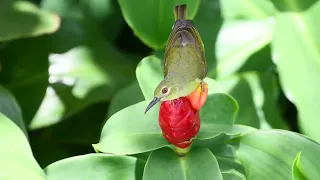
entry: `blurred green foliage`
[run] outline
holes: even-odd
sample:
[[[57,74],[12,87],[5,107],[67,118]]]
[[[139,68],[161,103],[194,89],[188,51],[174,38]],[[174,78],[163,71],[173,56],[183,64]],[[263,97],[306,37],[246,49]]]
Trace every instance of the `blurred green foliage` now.
[[[120,110],[129,106],[152,98],[152,91],[163,76],[162,72],[164,47],[174,22],[173,8],[176,4],[187,3],[189,16],[194,21],[204,42],[208,67],[208,76],[206,81],[209,85],[210,94],[220,92],[229,94],[239,103],[239,110],[234,123],[261,129],[283,129],[301,133],[320,143],[320,125],[317,112],[320,108],[320,34],[320,25],[317,19],[320,14],[320,2],[316,0],[191,0],[154,1],[106,0],[1,0],[0,5],[0,113],[0,140],[10,136],[10,141],[2,141],[8,149],[0,150],[0,153],[10,152],[7,158],[26,159],[24,167],[34,168],[33,173],[26,173],[30,179],[37,179],[44,175],[40,169],[61,159],[94,152],[91,144],[99,143],[100,133],[106,120]],[[255,142],[266,141],[270,143],[262,146],[276,146],[268,134],[256,133],[258,135],[245,137],[246,147],[238,149],[245,168],[248,163],[246,150],[260,157],[261,167],[269,167],[268,157],[260,155],[250,146]],[[292,170],[301,180],[306,176],[300,161],[304,154],[297,154],[298,150],[293,148],[288,155],[290,159],[295,158]],[[74,164],[82,168],[87,168],[86,160],[94,166],[99,158],[109,160],[109,156],[92,155],[75,158],[82,163],[58,161],[65,165]],[[122,166],[115,161],[120,161],[131,168],[141,166],[141,162],[134,158],[115,157],[110,163],[115,166]],[[293,134],[287,134],[278,138],[284,138],[284,142],[299,140],[300,136]],[[45,172],[54,172],[63,167],[53,164],[47,168]],[[15,125],[21,128],[27,137],[25,141]],[[225,171],[223,177],[235,174]],[[31,148],[35,158],[40,166],[32,159]],[[123,177],[135,179],[132,174]],[[261,173],[256,169],[252,169],[252,173]],[[311,165],[306,165],[311,168],[310,173],[314,176]],[[101,178],[109,175],[101,173]],[[292,163],[285,161],[286,166]],[[26,151],[16,151],[20,148]]]

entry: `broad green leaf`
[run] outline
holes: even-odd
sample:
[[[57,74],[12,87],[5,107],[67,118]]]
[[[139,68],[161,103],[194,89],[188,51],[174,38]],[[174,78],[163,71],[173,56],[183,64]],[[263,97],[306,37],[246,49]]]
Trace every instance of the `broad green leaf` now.
[[[49,81],[52,85],[47,88],[46,96],[31,125],[32,130],[54,124],[71,115],[95,103],[103,101],[110,100],[111,96],[128,83],[132,81],[134,77],[135,66],[134,61],[137,57],[124,54],[111,45],[107,44],[95,24],[88,22],[85,20],[81,21],[67,20],[65,25],[66,27],[52,36],[53,42],[52,53],[49,57],[50,65],[49,71],[50,75]],[[70,41],[67,45],[60,46],[61,42],[66,38],[66,36],[70,36]],[[69,35],[69,31],[74,32]]]
[[[121,11],[119,6],[116,2],[109,0],[83,0],[79,1],[73,0],[42,0],[40,4],[41,8],[51,11],[58,14],[62,17],[62,22],[71,19],[77,19],[84,18],[96,23],[100,28],[105,36],[106,39],[114,41],[117,37],[117,35],[121,32],[120,29],[125,22],[122,16]],[[79,33],[79,29],[77,29],[76,33]],[[72,26],[70,27],[76,29],[76,27]],[[68,36],[68,41],[70,38]],[[69,41],[65,43],[70,43]]]
[[[316,158],[320,152],[320,145],[312,140],[308,139],[302,135],[288,131],[280,130],[262,130],[258,131],[255,131],[249,134],[239,137],[240,142],[237,151],[237,156],[245,168],[247,180],[254,179],[265,180],[276,179],[291,179],[292,175],[292,164],[298,152],[303,152],[300,159],[302,164],[305,168],[305,173],[309,175],[310,179],[319,179],[320,175],[318,168],[320,165],[320,161]]]
[[[306,180],[308,179],[304,173],[304,168],[302,164],[301,163],[301,152],[299,152],[296,157],[293,163],[292,168],[292,179],[295,180]]]
[[[6,116],[14,122],[25,134],[28,137],[27,129],[26,128],[23,119],[21,110],[14,96],[6,89],[2,86],[0,84],[0,113],[1,113]]]
[[[256,107],[256,112],[260,120],[261,125],[260,128],[263,129],[270,129],[270,127],[276,128],[287,129],[288,127],[280,115],[278,104],[279,84],[278,86],[274,71],[275,67],[272,61],[271,56],[271,49],[269,45],[257,52],[258,53],[253,54],[237,72],[239,76],[243,76],[248,83],[252,92],[254,103]],[[249,103],[243,105],[253,105]],[[225,79],[228,80],[225,77],[222,81]]]
[[[34,116],[40,105],[45,94],[48,83],[48,77],[49,79],[48,70],[49,64],[48,59],[50,48],[50,38],[47,36],[40,36],[42,37],[31,38],[12,41],[5,46],[0,52],[2,60],[1,62],[2,70],[0,74],[0,81],[4,87],[10,91],[15,97],[23,113],[23,118],[25,122],[26,127],[28,127],[30,122]]]
[[[244,73],[243,76],[246,80],[247,81],[252,93],[254,103],[257,115],[258,115],[259,121],[260,123],[259,128],[262,129],[272,129],[271,125],[266,121],[265,115],[262,109],[262,108],[264,104],[265,97],[263,96],[265,95],[262,89],[260,81],[259,74],[254,72],[246,72],[248,73]]]
[[[130,155],[144,161],[148,161],[146,160],[148,159],[150,155],[153,151],[149,151],[147,152],[138,154]]]
[[[108,108],[108,117],[109,117],[118,111],[124,108],[137,103],[143,101],[144,99],[143,95],[137,82],[138,81],[134,81],[133,83],[121,90],[116,93],[111,100],[110,104]]]
[[[168,145],[168,142],[163,138],[161,130],[158,124],[158,120],[159,104],[156,105],[148,111],[148,113],[144,114],[145,109],[149,103],[149,101],[144,101],[128,107],[119,111],[110,117],[107,121],[102,130],[101,137],[99,143],[93,145],[95,149],[101,152],[117,154],[125,155],[126,154],[134,154],[141,153],[160,148]]]
[[[281,85],[288,99],[295,104],[298,110],[299,120],[299,125],[302,132],[307,135],[320,142],[320,135],[319,126],[316,125],[317,123],[318,112],[320,108],[320,95],[319,97],[320,85],[319,81],[320,73],[320,56],[319,49],[320,43],[319,32],[320,24],[316,19],[320,11],[320,4],[319,2],[305,13],[285,13],[277,15],[276,19],[277,23],[272,43],[273,47],[273,59],[278,68]],[[287,44],[295,44],[290,48]]]
[[[110,16],[113,11],[112,1],[110,0],[84,0],[80,2],[80,4],[82,8],[86,12],[94,19],[98,21],[102,21],[106,19],[109,15]]]
[[[244,172],[245,174],[243,166],[235,159],[235,156],[230,156],[232,157],[226,156],[220,156],[216,155],[216,157],[219,163],[219,167],[220,167],[222,173],[235,173],[239,175],[242,174],[243,177]]]
[[[41,167],[45,167],[52,163],[62,159],[90,152],[95,152],[91,145],[92,144],[98,142],[100,137],[100,133],[106,112],[108,107],[106,102],[102,103],[97,103],[88,107],[81,111],[65,119],[57,124],[48,127],[35,130],[31,131],[30,140],[35,156],[37,160]]]
[[[289,0],[291,1],[283,0],[271,0],[276,8],[280,11],[283,12],[297,12],[304,11],[310,8],[315,4],[316,4],[317,0],[302,0],[304,1],[298,0]]]
[[[143,175],[144,162],[133,157],[125,156],[117,156],[102,154],[87,154],[85,155],[77,156],[61,160],[51,164],[45,168],[48,180],[58,180],[65,179],[82,180],[93,179],[97,180],[116,179],[124,179],[133,180],[138,179]]]
[[[230,94],[238,103],[239,105],[239,111],[236,117],[235,123],[240,124],[251,126],[257,128],[261,127],[260,126],[260,121],[259,117],[257,113],[256,106],[254,100],[253,93],[248,82],[244,76],[245,75],[233,76],[219,80],[218,82],[220,86],[223,90],[223,92]]]
[[[245,179],[244,173],[245,175],[245,173],[244,169],[240,163],[236,158],[235,147],[229,144],[226,144],[230,138],[231,136],[225,134],[221,134],[217,136],[218,137],[203,140],[201,139],[196,139],[193,145],[193,147],[199,147],[197,146],[207,147],[216,157],[218,161],[220,169],[222,173],[224,179]],[[234,133],[238,136],[243,135],[245,134],[253,131],[253,128],[252,128],[248,126],[234,125],[234,127],[239,126],[239,127],[235,129]],[[245,130],[243,130],[247,128],[249,129]]]
[[[257,130],[249,126],[237,125],[233,125],[233,127],[231,133],[221,133],[216,136],[209,138],[205,139],[197,138],[194,142],[193,147],[201,146],[206,147],[214,154],[218,157],[218,162],[220,157],[225,157],[232,158],[234,159],[235,155],[234,153],[235,151],[234,147],[228,144],[225,144],[231,139],[242,136]],[[238,170],[240,169],[235,168]]]
[[[174,23],[174,15],[173,11],[175,6],[179,4],[187,4],[188,12],[188,18],[193,19],[197,12],[200,0],[186,0],[188,1],[176,0],[169,1],[155,0],[151,1],[137,0],[133,1],[129,0],[119,0],[119,2],[122,12],[124,18],[126,22],[131,28],[134,32],[136,36],[148,46],[154,49],[160,49],[164,47],[166,42],[168,38],[172,27]]]
[[[77,4],[76,0],[42,0],[40,4],[41,8],[58,14],[63,17],[70,16],[72,16],[78,14],[77,11],[79,11],[78,2]]]
[[[113,41],[111,42],[117,41],[118,44],[119,38],[118,36],[122,33],[122,29],[123,27],[126,23],[122,14],[118,1],[112,0],[81,0],[80,3],[81,9],[85,12],[83,16],[89,16],[91,20],[95,20],[98,24],[108,42]],[[127,39],[122,43],[127,43],[127,41],[132,41]],[[133,44],[134,47],[137,44]],[[128,37],[123,37],[126,38]]]
[[[160,59],[153,55],[154,56],[148,56],[142,59],[138,65],[136,69],[136,76],[142,92],[146,100],[151,99],[153,99],[154,94],[154,90],[164,77],[163,72],[163,63]]]
[[[242,66],[236,73],[242,74],[240,73],[246,73],[247,71],[260,73],[261,75],[272,72],[275,70],[275,65],[272,61],[271,52],[272,52],[270,43],[269,44],[265,46],[260,50],[251,55],[245,62]]]
[[[102,130],[100,141],[99,143],[93,145],[96,150],[102,152],[118,154],[137,154],[157,149],[165,146],[169,146],[169,144],[164,138],[158,123],[158,119],[160,103],[158,104],[145,114],[144,111],[150,101],[147,100],[128,107],[119,111],[110,117],[105,124]],[[233,131],[232,126],[235,115],[237,111],[237,104],[234,99],[227,95],[218,93],[209,95],[205,105],[202,108],[200,113],[201,125],[199,134],[196,139],[204,139],[213,138],[222,133],[235,134],[239,133]]]
[[[58,31],[50,35],[51,42],[52,46],[50,50],[51,55],[52,54],[61,54],[65,53],[73,48],[81,45],[85,42],[87,42],[90,36],[89,34],[84,27],[84,23],[82,23],[78,21],[71,18],[66,18],[62,17],[61,24],[61,25]],[[63,40],[68,39],[68,42]],[[93,39],[93,37],[90,38]]]
[[[2,0],[0,3],[0,41],[7,41],[20,38],[27,37],[32,37],[41,35],[55,32],[59,28],[60,22],[60,18],[56,15],[40,9],[33,4],[29,2],[24,1],[20,1]]]
[[[174,180],[189,180],[198,179],[207,180],[211,179],[218,180],[223,180],[222,175],[220,171],[218,163],[214,155],[206,148],[201,147],[199,148],[193,148],[188,154],[183,157],[179,157],[172,149],[166,148],[159,149],[151,153],[150,157],[147,161],[143,175],[143,180],[171,179]]]
[[[154,94],[154,90],[164,77],[163,72],[163,62],[158,58],[154,55],[143,58],[142,60],[141,60],[136,69],[136,75],[139,85],[144,96],[146,100],[154,99],[153,98]],[[222,91],[217,82],[210,78],[208,77],[203,80],[208,84],[209,92],[209,94],[220,92]]]
[[[219,93],[215,93],[217,94],[213,94],[209,95],[207,100],[203,107],[201,108],[200,112],[201,124],[199,134],[198,133],[197,139],[208,139],[217,136],[222,133],[232,133],[232,128],[236,115],[238,111],[238,105],[236,101],[230,96],[225,94]]]
[[[247,134],[257,130],[257,129],[250,126],[247,126],[238,124],[234,124],[232,128],[232,132],[234,132],[231,134],[235,134],[237,137],[237,135],[239,136]]]
[[[4,115],[0,113],[0,147],[1,145],[0,152],[1,156],[0,157],[0,167],[1,171],[0,175],[0,179],[24,179],[41,180],[45,180],[46,178],[45,174],[34,158],[32,153],[31,148],[26,137],[20,128],[14,123]]]
[[[264,95],[264,100],[262,108],[264,115],[266,121],[270,124],[272,128],[277,129],[288,129],[288,125],[287,124],[282,117],[280,112],[280,108],[278,104],[278,98],[280,93],[280,89],[276,79],[275,75],[274,75],[270,73],[265,73],[267,74],[262,74],[260,77],[260,82]]]
[[[236,171],[231,171],[229,172],[224,172],[222,173],[223,179],[224,180],[246,180],[245,176],[242,174]]]
[[[262,19],[266,19],[274,15],[277,11],[273,5],[269,0],[222,0],[221,3],[221,9],[224,19],[255,19],[253,20]]]
[[[241,68],[245,63],[248,58],[255,52],[261,49],[269,43],[272,39],[273,29],[274,23],[274,19],[267,19],[265,20],[244,20],[240,21],[236,20],[231,20],[227,21],[223,24],[222,28],[219,33],[216,45],[216,50],[218,62],[217,63],[217,75],[219,79],[223,78],[235,72]]]

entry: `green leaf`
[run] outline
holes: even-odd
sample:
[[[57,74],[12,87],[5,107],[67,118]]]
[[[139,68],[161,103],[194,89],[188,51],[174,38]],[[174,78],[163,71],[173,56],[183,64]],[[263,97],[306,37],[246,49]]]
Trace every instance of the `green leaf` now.
[[[296,157],[293,163],[292,168],[292,176],[293,180],[306,180],[308,179],[303,171],[304,171],[304,168],[302,164],[301,163],[301,152],[299,152]]]
[[[2,86],[0,84],[0,111],[2,114],[6,116],[14,122],[25,134],[28,137],[27,129],[26,128],[23,119],[21,110],[14,96],[6,89]]]
[[[63,121],[57,124],[44,128],[32,131],[31,132],[30,140],[35,156],[41,167],[45,167],[54,162],[62,159],[90,152],[94,152],[94,150],[91,145],[91,144],[99,141],[101,126],[103,123],[106,112],[107,103],[98,103],[88,107],[81,111],[67,118]],[[69,131],[71,127],[72,131]]]
[[[220,171],[218,163],[215,157],[208,149],[199,147],[201,148],[193,148],[188,154],[183,157],[179,157],[174,151],[168,148],[163,148],[152,152],[146,164],[145,169],[143,175],[143,180],[155,180],[159,179],[186,180],[201,179],[205,180],[210,179],[221,180],[223,179]]]
[[[137,103],[143,101],[144,99],[143,95],[137,82],[138,81],[134,81],[133,83],[121,90],[116,93],[111,100],[108,110],[108,117],[109,117],[118,111],[124,108]]]
[[[2,68],[0,75],[0,81],[4,87],[10,91],[15,97],[18,102],[23,113],[23,118],[26,126],[29,127],[29,124],[32,119],[37,111],[41,103],[46,92],[46,89],[48,85],[48,69],[49,65],[48,58],[50,50],[50,38],[47,36],[40,36],[42,37],[31,38],[12,41],[5,46],[2,50],[0,50],[2,60],[1,64]]]
[[[32,37],[55,32],[59,28],[60,22],[60,18],[56,15],[45,11],[40,9],[33,4],[29,2],[24,1],[20,1],[2,0],[0,3],[0,41],[7,41],[20,38],[27,37]]]
[[[234,73],[241,68],[252,54],[261,49],[269,43],[272,39],[274,23],[274,19],[268,19],[266,20],[241,20],[243,21],[231,20],[227,21],[223,24],[222,28],[219,33],[216,45],[217,57],[218,60],[217,65],[217,75],[219,79],[224,78]]]
[[[268,45],[260,51],[252,55],[245,63],[237,72],[237,74],[245,79],[248,83],[252,92],[252,96],[250,93],[244,93],[247,95],[253,97],[254,103],[256,107],[256,112],[260,120],[260,128],[265,129],[276,128],[287,129],[288,127],[281,116],[280,111],[280,107],[278,107],[279,86],[277,82],[276,75],[274,71],[275,65],[272,63],[270,46]],[[252,105],[250,102],[241,106],[244,108],[243,106]],[[228,80],[228,78],[225,78],[221,81]]]
[[[154,91],[158,85],[163,79],[164,78],[163,71],[163,63],[158,57],[154,55],[143,58],[142,60],[141,60],[136,69],[136,75],[139,85],[144,96],[146,100],[148,100],[153,99],[154,93]],[[208,77],[203,80],[208,84],[209,92],[209,94],[217,93],[222,91],[217,82],[211,78]]]
[[[102,152],[125,155],[126,154],[134,154],[141,153],[160,148],[168,145],[168,142],[163,138],[161,130],[158,124],[158,120],[159,104],[156,105],[148,111],[148,113],[144,114],[145,109],[149,103],[149,101],[144,101],[128,107],[116,113],[109,118],[104,126],[102,130],[101,137],[99,143],[93,145],[96,150]]]
[[[90,20],[94,20],[98,23],[100,28],[103,32],[104,35],[106,39],[110,42],[118,41],[119,37],[118,36],[122,33],[122,29],[125,24],[125,21],[122,15],[122,14],[118,1],[112,0],[82,0],[81,2],[80,0],[81,9],[85,12],[83,16],[89,16]],[[127,43],[126,41],[123,43]]]
[[[222,12],[224,19],[251,19],[255,20],[262,19],[266,19],[274,15],[277,11],[271,2],[267,0],[228,0],[226,1],[221,1],[221,6]]]
[[[319,49],[320,43],[318,30],[319,32],[320,24],[316,19],[320,11],[320,4],[319,2],[310,9],[304,13],[285,13],[277,15],[276,19],[277,23],[272,43],[273,51],[273,59],[278,68],[282,88],[284,91],[287,98],[297,106],[299,117],[299,125],[302,132],[307,135],[320,142],[320,133],[317,123],[318,112],[320,108],[320,94],[319,96],[320,86],[319,80],[320,74],[320,56]],[[295,46],[289,47],[288,44],[294,44]]]
[[[114,179],[124,179],[133,180],[138,179],[142,176],[143,172],[144,163],[136,158],[127,156],[117,156],[102,154],[87,154],[85,155],[77,156],[61,160],[54,163],[45,168],[45,171],[48,177],[48,180],[56,180],[67,179],[80,180],[93,179],[97,180]]]
[[[244,173],[245,175],[245,173],[244,169],[240,163],[236,158],[235,147],[231,145],[225,143],[233,136],[230,136],[225,134],[221,134],[217,136],[218,137],[203,140],[197,139],[195,141],[193,145],[193,147],[206,147],[216,156],[221,171],[224,179],[245,179]],[[234,131],[236,135],[237,136],[243,135],[254,130],[252,128],[248,126],[234,125],[234,127],[238,127]],[[247,130],[243,130],[247,128],[249,128]]]
[[[189,0],[185,1],[179,0],[166,1],[166,2],[159,0],[148,1],[140,0],[133,1],[129,0],[119,0],[120,5],[124,19],[134,32],[140,39],[143,42],[148,46],[154,49],[160,49],[164,47],[166,42],[168,38],[172,27],[174,23],[174,15],[173,10],[176,5],[186,3],[188,10],[188,16],[191,20],[196,15],[200,0]]]
[[[283,12],[297,12],[304,11],[308,9],[314,5],[315,3],[316,5],[317,0],[302,0],[304,1],[296,0],[287,1],[285,0],[271,0],[276,8],[280,11]]]
[[[65,23],[66,28],[53,35],[52,39],[55,39],[52,49],[55,53],[49,55],[50,66],[49,70],[50,76],[49,81],[51,85],[47,90],[46,96],[30,127],[36,129],[54,124],[95,103],[110,100],[113,95],[120,89],[132,81],[134,77],[135,65],[134,60],[139,58],[128,54],[124,54],[114,47],[105,42],[104,38],[96,25],[85,20],[79,21],[70,20]],[[64,40],[69,35],[71,43],[62,47],[60,45]],[[76,27],[79,27],[80,33]],[[71,36],[69,31],[72,31]]]
[[[281,115],[280,108],[278,104],[278,99],[280,92],[280,88],[277,82],[277,81],[276,77],[272,74],[270,73],[266,73],[268,74],[261,75],[260,78],[260,82],[264,95],[264,102],[262,108],[262,109],[264,113],[265,120],[270,124],[272,128],[277,129],[288,129],[288,125],[287,124],[284,120]]]
[[[80,2],[81,7],[94,19],[98,21],[101,21],[105,19],[109,16],[110,16],[113,11],[112,1],[110,0],[84,0]]]
[[[4,115],[0,113],[0,155],[1,153],[0,159],[1,179],[26,179],[41,180],[45,180],[46,178],[45,174],[37,163],[33,156],[30,146],[26,137],[19,127],[17,126],[9,119]]]
[[[136,69],[136,76],[142,92],[146,100],[151,99],[153,99],[154,94],[154,90],[164,77],[163,72],[163,63],[160,59],[153,55],[154,56],[148,56],[142,59],[138,65]]]
[[[240,141],[237,151],[237,156],[245,168],[247,179],[257,179],[261,180],[280,179],[291,179],[292,175],[292,164],[298,152],[302,152],[301,162],[305,168],[305,174],[309,175],[310,179],[319,179],[320,175],[318,168],[320,165],[320,161],[316,158],[320,151],[320,145],[312,140],[293,132],[281,130],[261,130],[259,131],[253,131],[252,133],[239,137]]]
[[[223,179],[226,180],[244,180],[246,179],[244,175],[236,171],[229,171],[231,172],[226,172],[222,173]]]
[[[78,3],[75,1],[77,0],[42,0],[40,4],[40,6],[41,8],[58,14],[63,17],[70,16],[77,14],[76,12],[79,10]]]
[[[275,68],[275,64],[272,61],[271,52],[271,46],[272,45],[268,44],[260,50],[251,55],[246,61],[244,65],[236,72],[239,73],[246,73],[247,71],[260,73],[260,75],[262,75],[268,73],[274,73]]]
[[[226,133],[228,134],[232,133],[232,128],[236,115],[238,111],[238,105],[236,101],[230,96],[225,94],[219,93],[215,93],[217,94],[213,94],[209,95],[207,100],[203,107],[201,108],[200,112],[201,124],[199,133],[197,137],[197,139],[208,139],[217,136],[222,133]]]
[[[259,120],[259,128],[262,129],[272,129],[271,125],[267,122],[265,116],[264,112],[262,108],[263,108],[265,98],[264,95],[265,95],[262,89],[259,76],[258,73],[252,72],[246,72],[248,73],[244,73],[243,76],[246,80],[247,81],[252,93],[254,104]]]
[[[158,123],[158,119],[160,103],[159,103],[144,115],[144,110],[150,102],[147,100],[128,107],[117,112],[108,119],[102,130],[100,141],[99,143],[93,145],[95,149],[102,152],[118,154],[136,154],[151,151],[165,146],[169,146],[169,144],[164,138]],[[201,124],[200,131],[196,139],[204,139],[213,138],[222,133],[237,134],[237,131],[233,131],[232,126],[235,115],[237,111],[237,103],[228,95],[216,93],[218,94],[210,94],[200,113]]]
[[[221,88],[223,88],[223,92],[230,94],[238,103],[239,105],[239,111],[236,117],[235,123],[239,124],[246,125],[253,127],[258,128],[260,127],[260,121],[259,117],[257,113],[256,106],[254,100],[253,93],[251,89],[249,84],[244,75],[238,76],[230,76],[230,77],[219,80],[218,82]]]
[[[58,14],[62,17],[62,22],[69,19],[87,19],[90,21],[95,22],[100,28],[105,36],[106,39],[114,41],[117,37],[117,35],[121,32],[120,28],[125,22],[122,16],[120,8],[116,1],[106,0],[83,0],[79,1],[75,0],[42,0],[40,4],[41,8],[52,11]],[[67,34],[69,40],[70,39],[69,35],[74,36],[71,34]],[[112,26],[106,26],[106,24],[112,24]],[[79,29],[77,29],[76,33],[79,33]],[[77,27],[70,27],[75,29]],[[69,41],[65,43],[70,43]]]

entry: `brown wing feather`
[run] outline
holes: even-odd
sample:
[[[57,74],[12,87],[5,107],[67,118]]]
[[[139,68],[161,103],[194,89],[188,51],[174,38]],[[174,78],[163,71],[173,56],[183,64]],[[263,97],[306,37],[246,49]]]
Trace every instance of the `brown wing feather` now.
[[[181,5],[177,5],[174,9],[175,21],[175,23],[171,32],[169,36],[167,44],[165,49],[164,64],[164,77],[166,77],[168,73],[168,63],[167,58],[170,52],[171,46],[172,48],[173,43],[175,43],[174,39],[179,37],[175,36],[181,31],[186,30],[192,34],[192,36],[196,41],[197,47],[199,52],[202,59],[201,61],[203,68],[201,68],[205,71],[202,73],[204,77],[200,77],[198,78],[203,79],[206,77],[207,73],[207,66],[205,56],[204,45],[201,39],[200,35],[198,31],[191,20],[185,20],[187,17],[187,8],[185,4]]]
[[[204,79],[206,77],[207,73],[207,65],[205,55],[205,50],[203,42],[199,33],[197,29],[193,24],[190,20],[190,22],[192,23],[192,26],[190,26],[192,30],[192,32],[196,35],[193,37],[196,37],[197,44],[199,45],[198,48],[199,46],[199,51],[201,54],[202,60],[201,62],[203,66],[204,72],[204,77],[201,78]]]

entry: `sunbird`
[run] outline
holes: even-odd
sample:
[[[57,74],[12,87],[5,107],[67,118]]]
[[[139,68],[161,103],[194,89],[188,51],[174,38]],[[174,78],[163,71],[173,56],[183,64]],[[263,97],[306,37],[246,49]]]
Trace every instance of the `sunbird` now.
[[[166,45],[164,59],[164,78],[155,89],[154,94],[154,99],[150,102],[145,111],[145,113],[152,107],[160,101],[165,101],[172,100],[189,95],[200,85],[204,90],[204,79],[207,74],[207,66],[205,56],[204,45],[199,33],[191,19],[187,19],[187,5],[185,4],[174,6],[174,12],[175,22]]]

